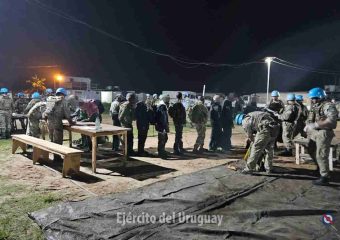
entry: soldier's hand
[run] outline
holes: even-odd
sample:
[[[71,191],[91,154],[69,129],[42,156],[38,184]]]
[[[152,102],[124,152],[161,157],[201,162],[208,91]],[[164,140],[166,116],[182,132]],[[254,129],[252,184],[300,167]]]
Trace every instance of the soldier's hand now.
[[[308,132],[317,128],[318,128],[318,124],[316,123],[310,123],[306,125],[304,129],[304,132]]]

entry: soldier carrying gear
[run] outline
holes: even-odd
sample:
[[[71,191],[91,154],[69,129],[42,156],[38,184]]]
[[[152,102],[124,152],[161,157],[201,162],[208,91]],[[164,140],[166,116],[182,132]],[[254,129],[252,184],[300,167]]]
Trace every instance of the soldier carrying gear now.
[[[178,92],[176,96],[177,100],[178,101],[171,106],[170,105],[168,112],[169,112],[169,116],[173,118],[173,120],[175,127],[175,137],[174,150],[174,154],[179,155],[183,154],[184,151],[182,138],[183,136],[183,128],[186,123],[186,111],[182,103],[182,93]]]
[[[313,184],[318,185],[328,185],[330,176],[329,169],[329,165],[328,158],[330,150],[331,142],[335,135],[333,129],[335,129],[337,125],[337,120],[338,112],[334,104],[330,102],[326,101],[326,94],[324,90],[320,88],[314,88],[309,91],[308,96],[311,100],[312,105],[311,110],[308,117],[307,124],[304,130],[307,134],[309,142],[308,148],[308,152],[312,158],[317,164],[321,177],[313,182]]]
[[[12,114],[14,109],[14,105],[13,101],[8,94],[9,92],[7,88],[1,88],[0,91],[0,139],[6,139],[10,138],[12,123]]]
[[[255,171],[260,171],[256,167],[262,155],[265,153],[265,161],[264,166],[267,173],[271,173],[273,170],[272,160],[273,160],[275,140],[279,131],[279,126],[276,121],[272,118],[270,114],[266,112],[255,111],[250,113],[245,116],[242,122],[242,125],[247,135],[249,141],[253,143],[251,146],[249,159],[248,157],[247,161],[246,166],[241,173],[251,173]]]
[[[135,153],[133,150],[133,126],[132,124],[135,119],[135,111],[136,95],[133,93],[128,93],[126,97],[127,101],[122,104],[121,105],[119,111],[119,120],[122,126],[126,128],[130,128],[131,130],[127,132],[127,143],[128,153],[126,153],[130,156],[135,155]]]
[[[278,119],[282,121],[283,132],[282,135],[283,142],[285,146],[285,150],[279,154],[282,156],[293,156],[292,147],[293,149],[293,135],[297,120],[299,117],[300,107],[295,101],[295,94],[290,92],[287,96],[287,105],[282,114],[278,115]]]
[[[41,134],[41,129],[40,122],[42,119],[42,114],[46,109],[46,102],[38,102],[30,109],[27,115],[28,119],[28,124],[26,132],[26,135],[38,138],[40,138]]]
[[[211,127],[211,137],[209,145],[209,151],[215,151],[219,148],[221,147],[221,143],[222,129],[222,124],[221,115],[222,111],[221,104],[221,98],[218,94],[213,97],[213,103],[211,107],[210,113]]]
[[[41,97],[39,93],[38,92],[34,92],[32,95],[32,99],[28,104],[25,109],[23,113],[26,114],[27,114],[32,107],[37,103],[41,101]]]
[[[159,104],[157,106],[155,117],[155,128],[158,133],[158,156],[161,158],[165,159],[167,158],[169,153],[165,151],[165,146],[168,139],[169,126],[167,109],[167,105],[169,105],[170,98],[166,95],[161,95]]]
[[[115,100],[111,103],[110,110],[110,112],[109,110],[113,122],[113,126],[117,126],[120,127],[121,125],[120,121],[119,120],[119,113],[120,105],[122,104],[123,100],[123,96],[120,94],[118,94],[115,98]],[[116,135],[113,135],[113,144],[112,149],[116,151],[119,151],[120,139],[120,137]]]
[[[204,99],[201,95],[196,99],[198,100],[195,104],[190,110],[189,115],[190,120],[195,126],[197,133],[197,138],[194,147],[193,152],[196,153],[202,153],[205,149],[203,148],[204,144],[206,129],[206,124],[208,120],[208,110],[204,104]]]
[[[281,114],[283,111],[285,107],[284,102],[279,99],[280,95],[280,93],[278,91],[274,90],[271,94],[272,99],[271,100],[268,107],[269,109],[275,111],[277,113]]]
[[[296,95],[296,101],[299,105],[300,106],[300,110],[298,118],[296,122],[295,130],[294,131],[293,138],[297,136],[299,134],[306,139],[307,135],[304,131],[305,123],[308,118],[309,111],[308,111],[307,107],[303,104],[303,100],[304,100],[302,95]]]

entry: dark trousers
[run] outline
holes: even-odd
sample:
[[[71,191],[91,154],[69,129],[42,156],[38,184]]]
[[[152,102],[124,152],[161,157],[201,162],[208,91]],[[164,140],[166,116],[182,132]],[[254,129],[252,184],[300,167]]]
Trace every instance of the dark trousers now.
[[[181,124],[176,124],[175,127],[175,139],[174,148],[174,152],[179,152],[183,151],[183,143],[182,139],[183,131],[183,125]]]
[[[138,153],[143,153],[144,151],[146,139],[147,139],[148,129],[144,129],[142,130],[138,130]]]
[[[165,146],[168,140],[168,136],[166,132],[165,133],[163,132],[158,132],[158,153],[162,154],[163,153],[165,152]]]
[[[116,135],[113,135],[113,145],[112,149],[115,150],[119,150],[120,142],[120,137]],[[113,125],[115,126],[119,126],[119,127],[121,126],[120,122],[118,118],[118,114],[114,114],[116,115],[112,115]]]
[[[232,131],[232,127],[231,125],[229,126],[224,126],[223,128],[223,132],[222,136],[221,143],[223,150],[226,150],[227,151],[231,149],[231,141]]]
[[[220,142],[222,134],[222,130],[221,126],[216,126],[212,125],[211,140],[210,138],[209,149],[212,150],[216,150],[221,145]]]
[[[133,137],[134,139],[133,132],[133,127],[132,125],[130,126],[124,126],[124,127],[132,129],[128,131],[127,132],[127,144],[128,154],[133,152]]]

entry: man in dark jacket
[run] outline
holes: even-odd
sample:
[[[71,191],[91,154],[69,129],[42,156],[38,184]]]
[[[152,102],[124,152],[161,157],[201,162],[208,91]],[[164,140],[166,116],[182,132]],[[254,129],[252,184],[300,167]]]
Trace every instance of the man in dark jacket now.
[[[213,104],[211,105],[210,116],[212,132],[211,133],[211,139],[209,145],[209,150],[212,151],[216,151],[220,146],[220,141],[222,133],[222,129],[221,114],[222,111],[220,103],[221,99],[219,95],[215,95],[213,98]]]
[[[183,134],[183,127],[185,123],[186,125],[186,111],[182,103],[182,93],[178,92],[176,96],[177,100],[177,102],[173,104],[173,105],[169,107],[169,114],[173,119],[173,123],[174,121],[176,135],[175,136],[174,150],[174,154],[179,155],[183,154],[184,151],[183,146],[182,136]]]
[[[224,152],[225,151],[230,151],[231,147],[231,139],[233,123],[233,116],[232,101],[233,101],[232,97],[231,97],[224,99],[222,106],[222,112],[221,116],[222,126],[222,131],[221,146]]]
[[[150,115],[149,111],[152,111],[150,107],[149,109],[146,104],[146,99],[142,99],[142,100],[138,102],[136,106],[135,113],[136,120],[138,132],[138,155],[141,156],[146,156],[149,154],[143,149],[145,148],[145,144],[148,133],[150,121]]]
[[[113,122],[113,125],[116,126],[120,127],[121,125],[120,121],[119,120],[119,112],[120,106],[122,103],[124,99],[122,95],[120,94],[118,94],[115,99],[111,104],[110,110],[110,114]],[[116,151],[119,151],[120,139],[120,137],[116,135],[113,135],[113,144],[112,149]]]
[[[165,151],[165,146],[168,139],[169,126],[167,108],[168,103],[169,105],[170,97],[167,95],[161,95],[160,97],[160,101],[157,106],[156,114],[155,119],[155,126],[156,130],[158,133],[158,154],[160,158],[166,159],[168,156],[168,152]]]

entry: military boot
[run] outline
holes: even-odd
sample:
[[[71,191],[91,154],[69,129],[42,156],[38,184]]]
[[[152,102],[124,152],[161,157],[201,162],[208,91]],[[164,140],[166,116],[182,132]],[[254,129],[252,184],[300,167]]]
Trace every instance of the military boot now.
[[[327,177],[320,177],[320,178],[314,181],[313,180],[313,185],[326,186],[330,185],[329,184],[329,178]]]

